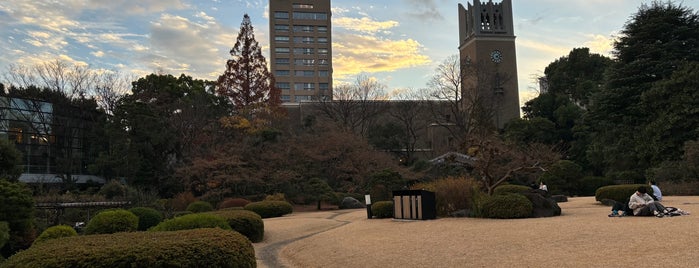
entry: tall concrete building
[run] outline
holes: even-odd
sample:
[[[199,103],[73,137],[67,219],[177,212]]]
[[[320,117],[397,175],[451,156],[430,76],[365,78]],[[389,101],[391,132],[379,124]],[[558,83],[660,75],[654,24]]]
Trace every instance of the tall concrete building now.
[[[330,0],[269,0],[270,23],[270,60],[271,70],[276,79],[276,86],[282,90],[282,102],[290,102],[294,103],[313,100],[332,100],[332,56],[331,19]]]
[[[520,117],[515,41],[511,0],[506,0],[496,3],[491,0],[484,2],[473,0],[473,4],[469,3],[467,8],[460,4],[458,6],[459,28],[459,46],[462,69],[462,99],[467,106],[479,105],[478,109],[486,119],[492,120],[498,128],[502,128],[509,120]]]

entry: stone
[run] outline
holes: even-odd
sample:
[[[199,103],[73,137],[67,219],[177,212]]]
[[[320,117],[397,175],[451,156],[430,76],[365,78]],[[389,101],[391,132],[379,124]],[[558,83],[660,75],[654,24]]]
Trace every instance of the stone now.
[[[544,191],[536,189],[533,189],[527,192],[521,193],[526,197],[532,202],[533,208],[531,216],[529,216],[533,218],[544,217],[561,216],[561,209],[553,198],[546,196],[549,194]]]
[[[351,197],[344,197],[340,204],[339,208],[342,209],[348,209],[365,208],[365,205],[361,202],[355,198]]]

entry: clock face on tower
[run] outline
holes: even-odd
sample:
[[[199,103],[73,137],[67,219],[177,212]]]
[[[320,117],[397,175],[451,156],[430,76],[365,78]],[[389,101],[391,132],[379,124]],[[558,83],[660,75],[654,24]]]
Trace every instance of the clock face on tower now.
[[[493,50],[490,55],[491,59],[493,62],[498,63],[502,62],[502,53],[498,50]]]

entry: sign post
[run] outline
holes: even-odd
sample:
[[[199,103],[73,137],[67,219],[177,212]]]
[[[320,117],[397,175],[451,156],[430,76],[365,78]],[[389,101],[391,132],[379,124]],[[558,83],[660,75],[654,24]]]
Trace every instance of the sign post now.
[[[370,195],[365,195],[365,200],[367,211],[367,215],[368,219],[372,219],[373,215],[372,216],[371,206],[371,202]]]

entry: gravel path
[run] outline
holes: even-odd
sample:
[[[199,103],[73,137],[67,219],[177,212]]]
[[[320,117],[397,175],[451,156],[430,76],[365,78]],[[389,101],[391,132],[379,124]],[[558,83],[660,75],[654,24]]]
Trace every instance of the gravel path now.
[[[608,218],[609,207],[601,205],[591,197],[579,197],[560,204],[563,216],[548,218],[499,220],[470,218],[443,218],[425,221],[401,221],[390,219],[367,219],[365,209],[296,213],[280,218],[265,219],[265,238],[263,242],[254,244],[258,260],[258,267],[620,267],[635,267],[639,265],[636,255],[643,260],[642,267],[695,267],[699,261],[699,233],[697,229],[699,221],[696,215],[660,218],[650,217],[626,217]],[[693,212],[699,212],[699,196],[667,196],[662,204]]]

